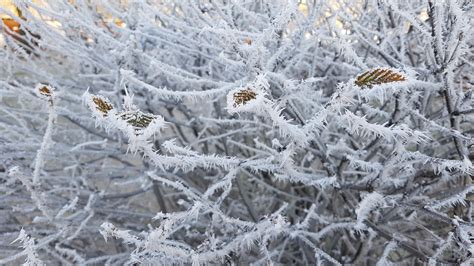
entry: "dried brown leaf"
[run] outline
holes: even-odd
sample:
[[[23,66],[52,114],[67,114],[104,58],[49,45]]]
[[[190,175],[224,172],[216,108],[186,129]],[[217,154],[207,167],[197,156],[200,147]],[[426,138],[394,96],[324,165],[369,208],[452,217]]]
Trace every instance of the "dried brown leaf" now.
[[[374,68],[376,69],[369,70],[358,76],[355,81],[355,84],[361,88],[366,87],[371,87],[374,85],[384,84],[388,83],[404,81],[406,80],[406,77],[399,73],[393,70],[389,69],[379,68]]]
[[[233,97],[234,99],[234,107],[236,107],[239,105],[243,105],[247,103],[247,102],[251,100],[256,99],[257,93],[250,89],[243,89],[234,93]]]

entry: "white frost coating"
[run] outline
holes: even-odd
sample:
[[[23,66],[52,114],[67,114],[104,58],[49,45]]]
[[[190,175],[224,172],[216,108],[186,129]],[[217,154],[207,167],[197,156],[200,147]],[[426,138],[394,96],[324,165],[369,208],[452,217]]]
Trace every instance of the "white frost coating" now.
[[[86,92],[83,96],[84,101],[91,111],[93,116],[96,120],[96,124],[108,130],[113,129],[119,130],[127,136],[129,140],[129,149],[133,154],[143,150],[143,147],[148,146],[151,138],[162,129],[166,126],[166,122],[164,121],[163,117],[151,114],[145,114],[138,110],[132,102],[132,97],[126,98],[124,105],[125,110],[121,112],[117,112],[115,108],[108,110],[106,114],[98,109],[97,104],[93,100],[99,98],[108,103],[109,101],[105,98],[100,96],[96,96]],[[140,118],[147,117],[150,121],[144,126],[137,127],[128,121],[142,119]]]
[[[248,112],[252,113],[259,114],[266,110],[268,105],[272,105],[271,104],[270,100],[265,98],[269,85],[264,75],[259,75],[254,81],[250,83],[245,86],[234,89],[230,91],[227,95],[227,111],[232,114],[235,113],[241,113]],[[245,102],[246,103],[240,103],[236,102],[236,94],[246,91],[247,90],[255,94],[255,98]]]
[[[40,266],[45,265],[39,258],[37,253],[37,249],[35,245],[35,239],[27,235],[27,234],[23,228],[22,228],[19,233],[18,237],[11,243],[20,242],[25,252],[26,257],[25,260],[25,264],[23,265],[32,266]]]
[[[388,257],[391,251],[393,251],[396,247],[397,249],[397,243],[394,241],[390,241],[386,246],[380,259],[377,261],[376,266],[387,266],[396,265],[388,259]]]
[[[2,230],[0,265],[21,263],[31,252],[18,241],[9,246],[21,227],[30,235],[38,258],[51,265],[232,265],[371,265],[376,262],[412,265],[421,261],[433,264],[472,264],[472,203],[472,166],[474,111],[474,6],[468,1],[405,0],[375,1],[346,0],[316,1],[277,0],[267,1],[159,1],[99,1],[13,1],[15,6],[5,8],[1,23],[0,74],[0,226]],[[382,68],[401,75],[378,77],[362,81],[360,74]],[[98,238],[99,229],[109,241]],[[46,107],[54,107],[55,117]]]
[[[44,164],[44,156],[48,149],[52,144],[53,125],[54,125],[57,116],[55,108],[56,108],[57,100],[55,89],[53,87],[40,84],[36,86],[34,91],[37,95],[43,98],[49,102],[48,107],[48,118],[46,126],[46,130],[44,134],[40,149],[37,152],[34,168],[33,177],[33,184],[36,185],[40,182],[40,173]],[[50,91],[49,96],[45,96],[44,94],[39,93],[40,89],[45,87]]]
[[[283,109],[266,97],[267,91],[269,88],[269,84],[265,76],[266,75],[260,75],[252,82],[243,87],[237,88],[229,92],[227,96],[227,110],[230,114],[239,113],[253,113],[257,115],[268,117],[279,130],[280,135],[285,138],[289,138],[299,146],[304,146],[308,142],[308,137],[303,128],[290,122],[281,114]],[[253,93],[250,100],[242,102],[239,102],[237,98],[241,93]]]
[[[473,192],[474,190],[474,185],[469,185],[467,188],[461,191],[450,197],[440,200],[436,203],[430,207],[434,209],[439,209],[445,207],[451,207],[457,205],[455,204],[460,204],[465,206],[467,205],[466,198],[468,194]]]
[[[385,204],[384,196],[380,194],[377,192],[372,192],[364,197],[355,211],[357,218],[357,222],[355,226],[353,227],[357,230],[363,230],[368,227],[364,224],[364,220],[368,219],[370,213]]]

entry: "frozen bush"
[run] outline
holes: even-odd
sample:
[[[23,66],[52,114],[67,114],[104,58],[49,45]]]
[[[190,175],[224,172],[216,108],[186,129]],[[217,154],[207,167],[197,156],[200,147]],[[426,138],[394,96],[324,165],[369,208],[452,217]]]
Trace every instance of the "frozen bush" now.
[[[208,1],[87,1],[24,1],[3,9],[0,81],[0,263],[105,265],[110,264],[257,264],[350,264],[367,265],[408,264],[472,264],[474,248],[472,215],[474,139],[474,33],[474,2],[467,0],[406,0]]]

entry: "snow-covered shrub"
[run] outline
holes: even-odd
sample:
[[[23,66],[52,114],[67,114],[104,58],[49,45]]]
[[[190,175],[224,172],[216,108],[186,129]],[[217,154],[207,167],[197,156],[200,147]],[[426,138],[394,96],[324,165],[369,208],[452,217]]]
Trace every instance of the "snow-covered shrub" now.
[[[474,3],[467,0],[385,0],[165,1],[56,0],[52,1],[14,1],[14,9],[3,8],[0,83],[0,263],[55,264],[203,264],[369,264],[472,264],[474,248],[472,214],[474,139],[474,33]]]

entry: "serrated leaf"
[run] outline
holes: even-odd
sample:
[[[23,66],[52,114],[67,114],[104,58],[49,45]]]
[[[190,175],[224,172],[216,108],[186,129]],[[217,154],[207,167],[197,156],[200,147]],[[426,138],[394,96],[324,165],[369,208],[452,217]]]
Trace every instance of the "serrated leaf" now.
[[[120,114],[120,117],[129,124],[136,128],[145,128],[157,117],[152,114],[146,114],[139,111],[132,111],[134,112],[127,111],[129,112],[124,112]]]
[[[92,98],[92,100],[96,106],[96,109],[100,112],[105,116],[107,116],[107,114],[111,109],[112,111],[113,107],[111,103],[106,99],[100,96],[95,96],[95,94]]]
[[[399,73],[395,71],[390,69],[380,68],[374,68],[376,69],[369,70],[358,76],[355,81],[355,84],[361,88],[366,87],[370,87],[374,85],[384,84],[388,83],[404,81],[406,80],[406,77]]]
[[[234,107],[238,106],[239,105],[243,105],[252,100],[256,98],[257,94],[253,90],[249,89],[243,89],[239,91],[238,91],[233,94],[234,102]]]

